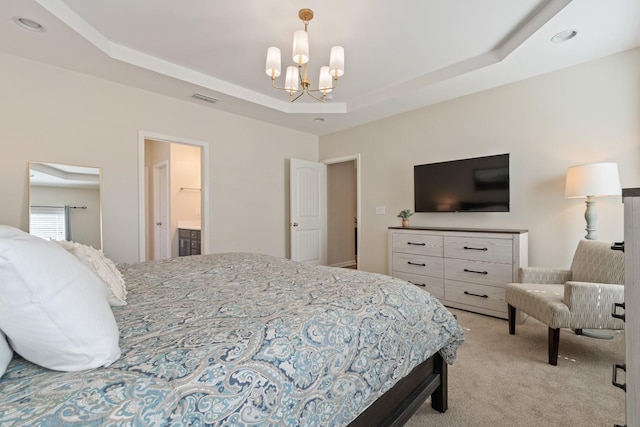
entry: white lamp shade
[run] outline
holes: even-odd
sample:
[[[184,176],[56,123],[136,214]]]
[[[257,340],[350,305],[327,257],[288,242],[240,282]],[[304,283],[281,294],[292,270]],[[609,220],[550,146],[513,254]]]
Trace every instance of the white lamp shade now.
[[[330,59],[330,63],[329,67],[331,75],[337,78],[344,74],[344,61],[345,63],[344,54],[344,48],[340,46],[335,46],[331,48]]]
[[[595,196],[612,196],[621,194],[621,187],[619,177],[618,168],[616,163],[596,163],[569,167],[567,171],[565,193],[565,197],[569,198]]]
[[[281,52],[279,48],[275,47],[269,47],[267,53],[266,64],[266,68],[265,70],[267,75],[274,78],[280,76],[281,72]]]
[[[293,66],[288,66],[285,81],[285,89],[291,93],[292,92],[298,91],[299,82],[298,75],[298,71],[297,67]]]
[[[332,77],[329,70],[329,66],[322,66],[320,70],[319,83],[319,89],[323,91],[324,93],[328,93],[332,91]]]
[[[296,64],[300,65],[305,64],[309,61],[309,54],[308,33],[303,30],[299,30],[294,33],[293,50],[293,60]]]

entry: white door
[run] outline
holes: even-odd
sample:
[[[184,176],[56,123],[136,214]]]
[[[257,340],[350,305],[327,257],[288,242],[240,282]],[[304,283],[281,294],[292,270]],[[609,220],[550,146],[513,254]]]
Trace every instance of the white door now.
[[[154,165],[154,178],[153,182],[154,196],[154,251],[153,260],[167,259],[171,257],[169,217],[169,202],[170,198],[169,193],[169,169],[167,160]]]
[[[325,265],[327,256],[326,239],[326,164],[319,163],[296,159],[291,159],[290,164],[290,223],[291,259],[309,264],[320,265]]]

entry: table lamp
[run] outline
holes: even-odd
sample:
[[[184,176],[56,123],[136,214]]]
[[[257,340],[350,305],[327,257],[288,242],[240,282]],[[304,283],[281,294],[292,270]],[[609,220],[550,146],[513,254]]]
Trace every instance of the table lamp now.
[[[595,205],[595,198],[597,197],[621,195],[621,187],[619,177],[618,168],[616,163],[594,163],[569,167],[567,171],[565,193],[565,197],[570,198],[575,198],[586,197],[586,206],[585,217],[587,225],[586,228],[587,234],[585,238],[591,240],[597,239],[596,228],[597,215]]]

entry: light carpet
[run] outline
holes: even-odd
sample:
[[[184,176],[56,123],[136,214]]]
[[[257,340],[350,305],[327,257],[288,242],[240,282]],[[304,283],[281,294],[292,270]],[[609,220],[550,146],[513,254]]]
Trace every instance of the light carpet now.
[[[516,326],[516,335],[508,335],[508,321],[487,316],[451,309],[465,331],[465,343],[460,347],[456,363],[449,367],[449,410],[443,414],[433,410],[428,399],[407,423],[405,427],[481,427],[486,426],[535,427],[554,426],[579,427],[624,425],[625,393],[612,385],[612,365],[624,361],[624,332],[614,332],[614,339],[604,340],[575,335],[571,330],[561,329],[558,365],[553,367],[547,363],[547,326],[529,317],[524,324]]]

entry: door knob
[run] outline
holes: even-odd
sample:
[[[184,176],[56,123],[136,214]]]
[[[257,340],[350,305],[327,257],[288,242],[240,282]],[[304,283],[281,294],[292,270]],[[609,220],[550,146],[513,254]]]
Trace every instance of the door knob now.
[[[295,222],[291,225],[294,227],[297,227],[298,225],[299,224]]]
[[[156,224],[157,226],[161,226],[163,224],[161,222],[157,222]]]

